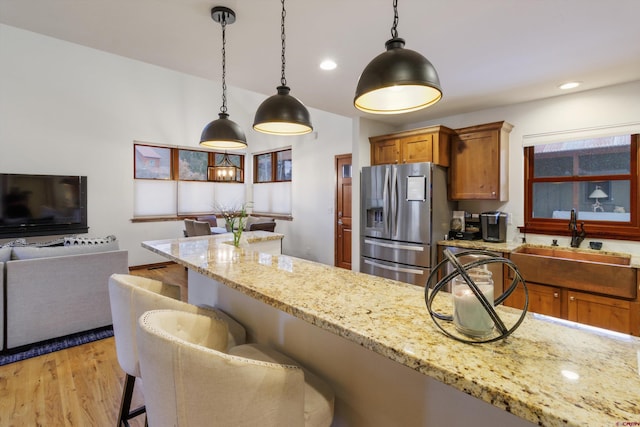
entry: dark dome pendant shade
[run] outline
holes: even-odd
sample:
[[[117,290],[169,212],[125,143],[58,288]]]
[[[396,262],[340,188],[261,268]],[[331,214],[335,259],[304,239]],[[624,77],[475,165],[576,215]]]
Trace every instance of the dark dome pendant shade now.
[[[256,112],[254,120],[253,128],[257,131],[268,134],[279,135],[301,135],[309,133],[313,131],[309,112],[301,101],[289,94],[290,88],[287,84],[285,73],[285,19],[286,13],[284,0],[281,0],[282,7],[281,18],[281,39],[282,43],[281,54],[281,85],[277,87],[277,94],[271,96],[261,103]]]
[[[433,65],[421,54],[412,50],[404,48],[405,40],[398,37],[397,26],[398,22],[397,5],[397,0],[394,0],[394,22],[391,32],[392,38],[385,43],[386,51],[376,57],[366,66],[359,79],[354,99],[354,106],[361,111],[376,114],[395,114],[406,113],[419,110],[437,103],[443,97],[438,75]]]
[[[305,106],[296,98],[289,94],[290,90],[288,86],[282,85],[277,88],[277,94],[266,99],[258,108],[255,115],[254,125],[254,129],[263,133],[281,135],[300,135],[310,133],[313,129],[309,113]]]
[[[219,118],[206,125],[202,133],[200,141],[200,145],[211,148],[230,149],[241,149],[247,147],[246,137],[241,127],[236,123],[228,119],[229,115],[226,113],[219,113]]]
[[[200,141],[200,145],[205,147],[223,149],[241,149],[247,147],[246,137],[241,127],[234,122],[228,119],[226,100],[226,41],[225,32],[226,26],[235,22],[235,13],[230,9],[222,6],[218,6],[211,9],[211,16],[214,21],[220,23],[222,27],[222,96],[223,103],[220,109],[219,118],[206,125],[201,135]]]

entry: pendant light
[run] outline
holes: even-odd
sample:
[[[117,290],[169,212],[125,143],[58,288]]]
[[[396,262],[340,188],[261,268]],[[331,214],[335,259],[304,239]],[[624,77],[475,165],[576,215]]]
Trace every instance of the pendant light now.
[[[393,0],[394,18],[391,34],[392,38],[385,43],[386,51],[376,57],[366,66],[359,79],[354,100],[355,107],[365,112],[377,114],[396,114],[416,111],[434,104],[441,99],[442,93],[438,76],[434,67],[424,56],[412,50],[404,49],[405,40],[398,37],[397,25],[398,21],[397,0]]]
[[[244,132],[240,126],[234,122],[228,119],[226,100],[226,33],[225,35],[226,26],[235,22],[235,13],[229,8],[219,6],[211,9],[211,16],[214,21],[220,23],[222,27],[222,105],[220,109],[219,118],[209,123],[204,129],[201,136],[200,145],[210,148],[229,149],[241,149],[247,147],[246,138]]]
[[[209,179],[215,181],[236,181],[236,176],[241,173],[241,168],[232,163],[226,150],[220,162],[216,162],[215,166],[209,168]],[[216,158],[218,155],[216,153]]]
[[[282,43],[281,58],[281,85],[277,87],[277,94],[266,99],[258,108],[256,112],[253,127],[255,130],[263,133],[279,135],[300,135],[310,133],[313,129],[310,118],[310,114],[304,105],[296,98],[289,94],[290,89],[287,85],[285,74],[285,19],[286,13],[284,0],[281,0],[282,5],[281,22],[281,39]]]

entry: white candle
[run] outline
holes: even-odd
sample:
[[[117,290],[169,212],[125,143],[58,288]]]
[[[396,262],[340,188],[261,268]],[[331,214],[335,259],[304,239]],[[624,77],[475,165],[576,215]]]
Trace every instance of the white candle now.
[[[493,329],[494,323],[489,314],[463,278],[459,276],[454,279],[452,292],[453,296],[453,316],[454,324],[459,331],[467,335],[479,337],[488,335]],[[474,282],[491,305],[494,306],[494,297],[493,282],[490,277],[484,277],[472,276]]]

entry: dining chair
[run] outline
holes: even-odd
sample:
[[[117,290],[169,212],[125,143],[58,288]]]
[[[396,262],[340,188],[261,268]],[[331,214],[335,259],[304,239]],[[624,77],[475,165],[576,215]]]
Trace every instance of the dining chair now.
[[[287,356],[268,347],[256,344],[248,344],[232,347],[227,346],[226,324],[218,319],[197,314],[170,310],[154,310],[144,313],[139,319],[137,336],[141,371],[147,392],[145,396],[149,422],[153,427],[176,426],[258,426],[263,427],[300,426],[326,427],[332,424],[334,406],[334,393],[328,384]]]
[[[191,237],[196,235],[195,233],[194,220],[190,219],[186,219],[184,220],[185,230],[185,237]]]
[[[209,222],[203,221],[199,221],[195,220],[194,222],[193,220],[194,232],[194,236],[210,235],[212,234],[211,229]]]
[[[117,356],[118,362],[126,375],[121,402],[118,421],[118,426],[129,426],[128,420],[144,413],[145,405],[131,411],[132,398],[136,379],[141,377],[136,339],[137,327],[137,320],[144,312],[154,309],[171,309],[200,314],[220,321],[227,325],[228,335],[226,339],[228,345],[233,346],[245,343],[246,339],[246,331],[242,325],[225,313],[218,309],[200,307],[180,301],[180,287],[149,278],[124,274],[112,274],[109,279],[109,294]]]
[[[207,215],[196,217],[197,222],[198,221],[202,221],[210,223],[210,227],[216,227],[218,226],[217,222],[217,218],[216,215],[210,214],[212,215]]]

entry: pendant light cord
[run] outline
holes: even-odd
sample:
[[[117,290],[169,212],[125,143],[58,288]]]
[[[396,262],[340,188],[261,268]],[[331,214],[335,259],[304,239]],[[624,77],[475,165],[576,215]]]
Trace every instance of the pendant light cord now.
[[[220,109],[221,113],[226,114],[227,112],[227,98],[226,93],[227,89],[226,82],[226,28],[227,23],[224,14],[221,20],[222,32],[222,105]]]
[[[397,0],[393,0],[394,17],[393,24],[391,30],[391,35],[392,39],[398,38],[398,33],[397,28],[399,19],[398,12],[397,4]]]
[[[281,54],[281,85],[286,86],[287,84],[285,74],[285,38],[286,40],[285,33],[285,18],[286,14],[285,5],[285,0],[281,0],[282,7],[281,18],[281,41],[282,45]]]

